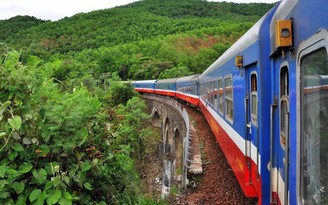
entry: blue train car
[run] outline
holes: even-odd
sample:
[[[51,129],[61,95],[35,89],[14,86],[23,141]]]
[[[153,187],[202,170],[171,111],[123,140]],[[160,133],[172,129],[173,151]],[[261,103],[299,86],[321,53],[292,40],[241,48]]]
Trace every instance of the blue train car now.
[[[176,87],[176,82],[177,78],[170,78],[172,79],[167,79],[157,80],[155,84],[155,94],[164,95],[172,97],[175,97]]]
[[[327,57],[328,37],[328,5],[326,0],[287,0],[281,2],[271,22],[271,65],[269,69],[271,73],[271,135],[270,140],[272,144],[271,157],[271,187],[272,193],[271,202],[277,204],[328,204],[328,113],[328,83],[325,79],[328,75],[328,61]]]
[[[199,83],[198,80],[200,74],[195,74],[197,75],[193,75],[179,78],[176,80],[176,96],[177,98],[185,101],[193,105],[198,107],[199,103],[198,86]]]
[[[155,87],[155,82],[158,80],[142,80],[138,81],[135,81],[131,82],[131,83],[136,91],[142,93],[152,93],[150,94],[154,93]]]
[[[269,114],[270,98],[270,72],[267,71],[270,66],[270,23],[276,7],[274,7],[243,36],[200,76],[200,107],[211,127],[222,149],[238,180],[240,185],[246,196],[259,198],[259,204],[268,203],[270,196],[270,175],[267,165],[269,163],[270,149],[270,122]]]

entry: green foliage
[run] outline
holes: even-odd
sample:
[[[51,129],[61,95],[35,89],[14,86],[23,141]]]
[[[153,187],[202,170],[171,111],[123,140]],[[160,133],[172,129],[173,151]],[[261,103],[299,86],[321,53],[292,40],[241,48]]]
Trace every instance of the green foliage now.
[[[149,198],[145,197],[141,197],[138,202],[137,204],[140,205],[165,205],[170,204],[164,201],[159,201],[159,202],[156,200]]]
[[[146,108],[146,104],[137,97],[133,97],[133,98],[129,100],[125,106],[121,104],[117,108],[115,112],[117,117],[115,120],[127,126],[122,126],[120,125],[116,128],[118,136],[116,142],[119,145],[124,144],[128,144],[135,145],[130,148],[134,150],[135,150],[136,146],[138,151],[139,150],[138,148],[141,141],[140,130],[146,125],[142,122],[146,122],[147,119],[149,119],[149,115],[145,114]]]
[[[218,18],[228,20],[235,20],[239,21],[242,17],[243,20],[248,19],[256,20],[257,16],[261,16],[272,7],[272,4],[263,4],[265,3],[257,4],[243,4],[224,2],[212,2],[201,0],[178,0],[180,1],[170,0],[163,1],[159,0],[144,0],[129,5],[130,9],[131,8],[139,9],[143,11],[148,11],[157,15],[164,16],[172,18],[188,18],[192,17],[205,18],[203,17]]]
[[[113,119],[108,118],[107,102],[102,103],[98,97],[97,93],[102,94],[106,91],[99,88],[90,92],[83,84],[77,85],[72,89],[56,82],[52,78],[53,74],[60,65],[58,61],[43,63],[37,58],[32,56],[27,60],[28,64],[22,64],[19,60],[20,52],[10,51],[4,65],[0,65],[1,80],[8,79],[6,84],[1,84],[0,106],[0,186],[1,190],[0,199],[0,204],[72,204],[76,202],[83,204],[93,204],[97,203],[118,204],[127,203],[136,204],[140,193],[138,185],[138,175],[134,167],[134,156],[143,155],[145,151],[139,148],[145,136],[144,126],[149,116],[145,114],[146,105],[140,98],[132,97],[127,103],[128,93],[125,99],[120,99],[122,104],[117,104],[117,110],[114,110]],[[133,93],[132,89],[126,84],[114,83],[111,79],[109,91],[114,93],[120,91]]]
[[[0,20],[0,39],[5,39],[9,37],[18,32],[29,29],[30,28],[41,24],[45,22],[46,21],[43,21],[34,17],[26,16],[18,16],[5,20]]]
[[[189,69],[185,66],[178,65],[178,67],[173,67],[175,68],[168,69],[161,73],[159,77],[160,79],[164,79],[180,77],[187,76],[193,74]]]
[[[104,99],[108,102],[109,106],[114,106],[112,107],[122,104],[124,104],[136,94],[133,89],[131,85],[126,83],[117,82],[113,82],[110,87],[107,94],[105,96],[106,99]]]

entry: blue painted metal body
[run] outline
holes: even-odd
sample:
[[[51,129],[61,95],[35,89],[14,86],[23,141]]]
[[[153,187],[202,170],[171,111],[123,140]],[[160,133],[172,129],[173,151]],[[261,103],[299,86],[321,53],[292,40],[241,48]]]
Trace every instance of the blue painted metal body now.
[[[192,75],[184,77],[178,78],[176,81],[176,90],[182,93],[190,94],[193,95],[198,96],[198,76],[201,74],[195,74],[197,75]]]
[[[271,51],[273,54],[271,58],[272,93],[271,102],[276,102],[277,106],[274,111],[273,116],[273,154],[274,158],[272,164],[273,169],[277,169],[277,182],[272,181],[271,183],[276,192],[279,197],[278,203],[285,204],[304,204],[301,194],[302,184],[300,183],[301,155],[300,156],[301,149],[300,145],[301,141],[300,136],[302,132],[300,124],[302,110],[300,94],[301,83],[300,76],[302,72],[299,65],[300,55],[302,49],[302,43],[313,36],[321,30],[327,30],[328,26],[328,2],[324,0],[290,0],[288,1],[282,1],[271,23]],[[281,101],[282,101],[281,92],[281,70],[287,67],[289,74],[289,91],[288,95],[289,105],[289,126],[288,141],[289,149],[285,149],[280,139],[281,121],[281,117],[280,113],[282,108]],[[278,20],[289,20],[290,18],[293,22],[293,49],[287,49],[282,53],[275,54],[276,45],[275,34],[276,36],[275,23]]]
[[[177,78],[172,78],[170,79],[165,79],[157,80],[155,83],[155,88],[161,90],[176,91],[176,82]]]
[[[244,177],[248,179],[244,183],[253,183],[259,195],[263,200],[264,205],[270,203],[270,174],[267,168],[270,158],[270,108],[270,99],[271,95],[270,84],[270,52],[270,28],[269,26],[276,7],[265,16],[226,52],[227,55],[221,57],[206,70],[200,77],[200,86],[212,81],[222,79],[225,81],[226,77],[232,76],[233,92],[233,111],[234,113],[233,120],[227,118],[226,113],[221,114],[216,110],[220,117],[228,123],[240,136],[242,140],[236,140],[239,136],[230,136],[230,138],[237,138],[233,140],[242,143],[237,146],[242,148],[241,152],[245,155],[245,161],[243,162],[248,170],[244,169],[244,173],[236,177]],[[257,115],[252,121],[251,114],[251,100],[251,76],[256,76],[257,85],[256,87],[257,93],[253,93],[257,98],[257,109]],[[236,67],[235,60],[235,56],[243,56],[243,68]],[[206,89],[202,88],[200,92],[200,96],[205,96]],[[202,97],[202,99],[210,104],[209,100]],[[230,163],[236,163],[232,159]],[[244,176],[245,174],[250,176]]]
[[[133,81],[131,84],[136,88],[148,88],[153,89],[155,88],[155,84],[156,80],[141,80],[139,81]]]

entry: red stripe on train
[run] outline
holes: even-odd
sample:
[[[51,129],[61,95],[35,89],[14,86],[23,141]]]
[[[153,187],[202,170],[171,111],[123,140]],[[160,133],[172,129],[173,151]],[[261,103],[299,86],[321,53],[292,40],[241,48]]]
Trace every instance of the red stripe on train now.
[[[199,106],[199,98],[197,97],[198,98],[190,96],[177,92],[176,93],[176,97],[187,102],[192,104],[197,107]]]
[[[134,88],[137,92],[144,93],[154,93],[154,89],[150,89],[140,88]]]
[[[161,90],[155,89],[155,94],[163,95],[173,97],[175,96],[175,91],[165,90]]]
[[[210,113],[207,109],[205,105],[200,101],[199,105],[215,136],[226,157],[228,162],[232,169],[246,197],[259,197],[259,204],[263,203],[262,202],[261,195],[261,177],[256,176],[258,172],[257,170],[257,166],[252,160],[248,160],[251,162],[250,169],[246,163],[247,158],[237,146],[229,136],[225,130],[219,125],[217,121]],[[259,179],[255,181],[250,179],[258,179]]]

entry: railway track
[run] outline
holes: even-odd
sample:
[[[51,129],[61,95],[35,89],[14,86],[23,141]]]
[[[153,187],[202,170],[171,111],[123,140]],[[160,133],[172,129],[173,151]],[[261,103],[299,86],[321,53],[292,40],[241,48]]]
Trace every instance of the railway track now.
[[[256,200],[247,198],[244,195],[230,167],[209,126],[201,112],[194,108],[186,107],[189,116],[195,128],[199,138],[202,155],[203,167],[203,174],[200,176],[191,177],[188,189],[184,191],[184,193],[176,198],[173,204],[180,205],[189,205],[198,204],[202,205],[243,204],[251,205],[256,204]]]

